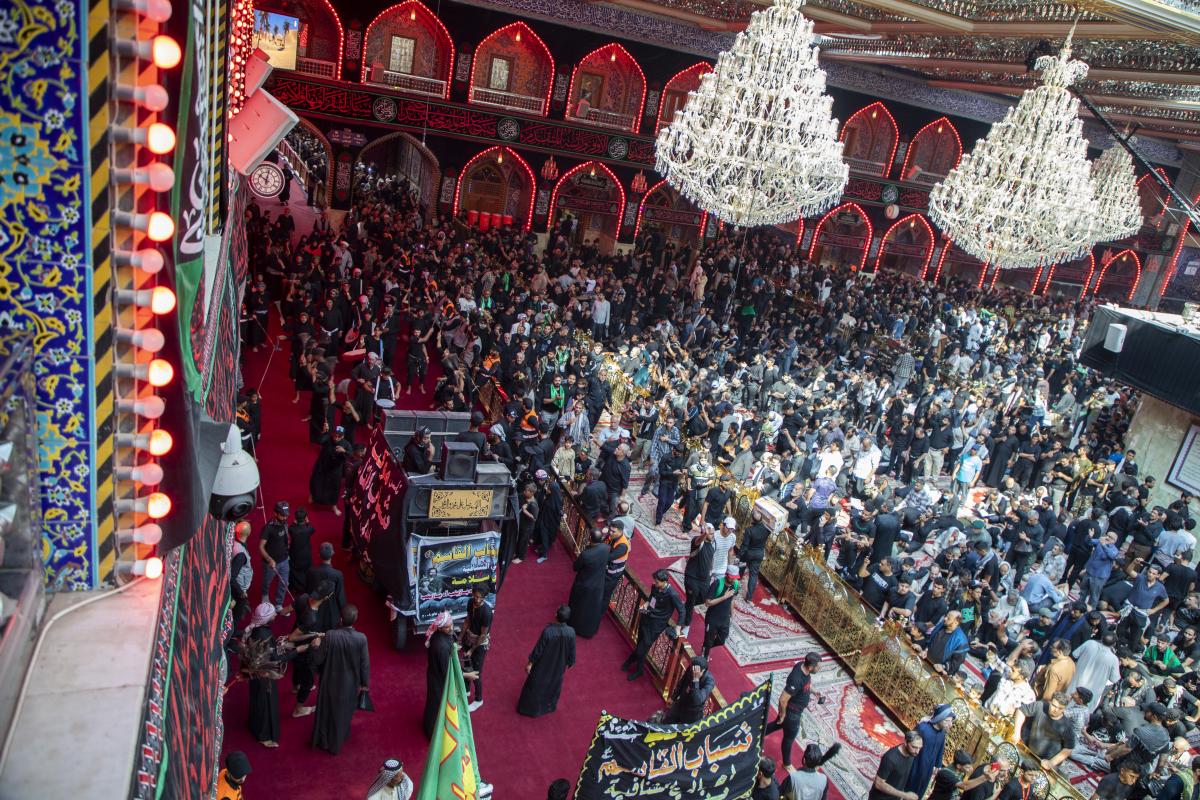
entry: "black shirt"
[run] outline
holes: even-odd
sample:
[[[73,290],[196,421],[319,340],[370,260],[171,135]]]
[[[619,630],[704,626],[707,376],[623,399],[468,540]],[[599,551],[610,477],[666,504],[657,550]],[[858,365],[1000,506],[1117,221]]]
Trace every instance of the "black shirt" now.
[[[265,543],[265,549],[270,558],[276,562],[287,560],[289,556],[289,540],[287,523],[272,519],[266,523],[260,533],[260,537]]]
[[[718,486],[708,490],[705,499],[707,503],[707,511],[705,517],[705,521],[716,526],[725,517],[725,508],[733,494],[732,491],[723,489]]]
[[[963,777],[952,769],[943,767],[935,772],[932,783],[932,788],[926,800],[952,800],[957,790],[957,784],[963,781]]]
[[[914,757],[905,755],[902,750],[902,745],[897,745],[888,750],[882,757],[876,777],[895,789],[904,790],[914,761]],[[867,796],[868,800],[890,800],[891,796],[877,789],[873,784]]]
[[[885,576],[876,570],[863,580],[862,597],[871,607],[877,610],[881,608],[898,583],[896,576],[892,575]]]
[[[789,694],[789,701],[787,707],[788,712],[798,714],[806,710],[811,698],[811,676],[803,668],[804,661],[801,661],[794,665],[787,678],[785,684],[784,691]]]

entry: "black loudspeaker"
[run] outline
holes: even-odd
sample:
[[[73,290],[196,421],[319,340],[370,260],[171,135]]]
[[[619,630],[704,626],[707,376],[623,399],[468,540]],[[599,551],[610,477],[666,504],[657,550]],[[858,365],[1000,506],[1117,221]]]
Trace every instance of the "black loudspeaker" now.
[[[492,489],[492,500],[489,518],[498,519],[502,519],[506,516],[509,491],[509,485],[495,485],[491,487]]]
[[[408,515],[411,517],[418,517],[423,518],[428,516],[431,499],[431,487],[423,485],[417,487],[409,494],[409,500]]]
[[[388,409],[383,411],[384,419],[384,429],[385,433],[396,432],[411,432],[416,428],[414,418],[415,412],[411,410],[393,409]]]
[[[468,442],[445,441],[442,445],[442,455],[439,465],[438,475],[441,480],[449,482],[474,482],[479,453],[475,444]]]

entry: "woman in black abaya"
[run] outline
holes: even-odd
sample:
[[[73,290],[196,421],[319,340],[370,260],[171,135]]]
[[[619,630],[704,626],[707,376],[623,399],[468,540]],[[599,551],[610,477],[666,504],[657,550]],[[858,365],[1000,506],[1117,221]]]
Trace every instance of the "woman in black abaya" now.
[[[340,498],[344,463],[350,451],[350,446],[341,427],[336,427],[331,433],[326,433],[321,440],[321,449],[311,473],[309,489],[311,503],[326,506],[333,506],[336,514],[341,512],[335,507]]]
[[[529,657],[526,670],[527,676],[524,682],[517,706],[518,713],[531,717],[537,717],[555,711],[560,696],[565,671],[574,665],[576,637],[574,631],[568,623],[570,619],[570,608],[564,605],[559,607],[555,622],[546,626]]]
[[[253,737],[266,747],[277,747],[279,735],[279,703],[277,682],[286,669],[287,662],[310,649],[312,640],[293,645],[276,641],[270,627],[277,614],[272,603],[262,603],[255,609],[251,622],[242,634],[240,642],[241,658],[239,668],[239,677],[248,679],[249,693],[248,726]]]

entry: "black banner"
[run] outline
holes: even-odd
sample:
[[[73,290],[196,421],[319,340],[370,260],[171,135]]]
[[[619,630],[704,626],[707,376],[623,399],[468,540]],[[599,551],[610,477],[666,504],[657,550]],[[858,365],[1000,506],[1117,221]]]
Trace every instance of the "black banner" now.
[[[749,797],[754,788],[771,694],[771,684],[769,680],[700,722],[688,725],[660,725],[602,715],[582,769],[575,795],[576,800],[631,800],[644,797],[684,799],[735,800]]]
[[[500,530],[469,535],[446,537],[428,537],[415,535],[411,537],[412,563],[417,566],[415,605],[418,625],[427,624],[442,611],[449,611],[457,618],[464,617],[472,589],[477,585],[491,583],[494,589],[498,572],[498,558],[501,536]],[[486,599],[494,608],[495,598],[494,591]]]

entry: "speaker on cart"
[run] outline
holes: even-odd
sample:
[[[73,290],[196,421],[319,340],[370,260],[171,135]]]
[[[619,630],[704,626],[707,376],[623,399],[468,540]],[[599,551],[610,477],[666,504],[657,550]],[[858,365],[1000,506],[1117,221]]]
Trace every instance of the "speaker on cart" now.
[[[444,481],[451,482],[474,482],[479,453],[475,444],[468,442],[445,441],[442,445],[442,455],[439,465],[439,478]]]

